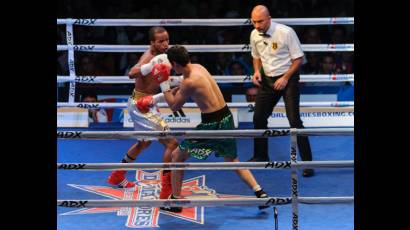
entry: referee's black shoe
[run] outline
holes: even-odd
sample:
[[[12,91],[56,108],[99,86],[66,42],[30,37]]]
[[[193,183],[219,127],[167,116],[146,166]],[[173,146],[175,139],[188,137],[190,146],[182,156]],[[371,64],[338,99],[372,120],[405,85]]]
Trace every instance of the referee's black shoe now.
[[[303,172],[302,176],[305,177],[312,177],[314,174],[314,170],[312,169],[304,169]]]

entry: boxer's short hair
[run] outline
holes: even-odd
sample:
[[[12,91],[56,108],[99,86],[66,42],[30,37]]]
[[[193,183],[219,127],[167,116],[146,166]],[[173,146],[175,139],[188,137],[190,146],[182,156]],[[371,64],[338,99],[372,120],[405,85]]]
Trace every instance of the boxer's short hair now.
[[[164,27],[156,26],[155,27],[151,27],[148,33],[149,39],[149,41],[155,41],[155,35],[156,33],[160,33],[167,32],[165,28]]]
[[[189,54],[187,50],[184,46],[179,45],[175,45],[170,48],[167,51],[168,60],[172,63],[173,62],[175,62],[184,67],[190,62],[190,59]]]

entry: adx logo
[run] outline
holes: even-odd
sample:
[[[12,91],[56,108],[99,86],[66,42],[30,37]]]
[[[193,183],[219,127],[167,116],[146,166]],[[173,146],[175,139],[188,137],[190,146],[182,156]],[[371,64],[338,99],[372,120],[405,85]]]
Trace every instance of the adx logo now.
[[[82,169],[87,165],[85,164],[62,164],[58,166],[58,169]]]
[[[262,135],[263,137],[267,137],[282,136],[286,136],[290,134],[290,130],[276,130],[270,129],[272,130],[265,130],[263,134]]]
[[[67,44],[71,44],[72,46],[72,33],[71,33],[68,31],[66,32],[67,36]]]
[[[76,132],[70,131],[59,131],[61,132],[57,132],[57,138],[66,138],[70,139],[81,138],[81,133],[83,132],[79,132],[75,131]]]
[[[292,188],[292,196],[296,196],[297,198],[298,194],[298,183],[297,179],[293,178],[292,179],[292,186],[291,184]]]
[[[265,204],[265,205],[269,205],[286,204],[291,203],[291,198],[270,198]]]
[[[97,20],[98,19],[76,19],[74,22],[74,24],[79,25],[94,25]]]
[[[74,48],[75,51],[90,51],[94,49],[95,47],[95,45],[75,45]]]
[[[74,72],[75,71],[74,60],[70,58],[69,63],[69,68],[70,72]]]
[[[298,215],[296,213],[292,212],[292,223],[293,229],[297,230],[298,228]]]
[[[251,49],[250,44],[244,44],[241,49],[246,51],[250,51]]]
[[[248,20],[247,18],[243,24],[246,25],[251,25],[252,23],[251,19],[249,18]]]
[[[297,160],[297,156],[296,147],[292,146],[291,149],[291,160],[292,162],[296,162]]]
[[[248,112],[254,112],[254,105],[252,104],[248,104]]]
[[[76,76],[75,78],[75,82],[84,83],[90,83],[95,82],[96,76]]]
[[[66,207],[74,207],[78,208],[85,207],[85,205],[89,202],[87,201],[66,201],[62,202],[59,206]]]
[[[182,109],[179,110],[172,113],[174,114],[172,114],[168,115],[165,119],[166,122],[169,123],[190,123],[190,118],[186,117],[186,116]]]
[[[77,105],[78,108],[93,109],[97,109],[99,108],[99,104],[98,103],[94,104],[81,103]]]
[[[250,75],[246,75],[243,80],[245,82],[252,82],[252,76]]]
[[[265,165],[265,168],[291,168],[291,162],[289,161],[285,161],[287,162],[270,162]]]

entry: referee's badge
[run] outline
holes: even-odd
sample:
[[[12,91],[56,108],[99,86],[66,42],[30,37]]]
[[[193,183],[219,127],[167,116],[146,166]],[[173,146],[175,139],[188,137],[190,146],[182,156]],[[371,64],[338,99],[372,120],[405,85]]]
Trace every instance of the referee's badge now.
[[[276,50],[278,46],[278,44],[274,42],[273,41],[272,46],[273,50]]]

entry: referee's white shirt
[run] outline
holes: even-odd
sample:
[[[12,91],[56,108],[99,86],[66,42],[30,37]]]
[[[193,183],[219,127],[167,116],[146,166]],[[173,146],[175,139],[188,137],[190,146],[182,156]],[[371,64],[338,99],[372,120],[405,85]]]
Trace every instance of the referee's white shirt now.
[[[270,35],[270,37],[264,37],[260,35],[261,33],[255,29],[251,33],[250,40],[252,57],[256,59],[261,59],[265,75],[270,77],[282,75],[288,70],[291,65],[291,60],[301,57],[304,55],[300,42],[295,32],[292,28],[282,24],[272,22],[266,34]]]

